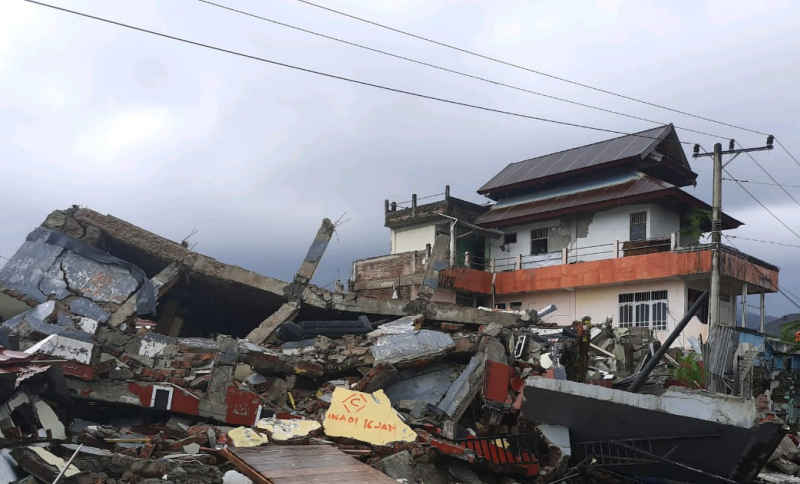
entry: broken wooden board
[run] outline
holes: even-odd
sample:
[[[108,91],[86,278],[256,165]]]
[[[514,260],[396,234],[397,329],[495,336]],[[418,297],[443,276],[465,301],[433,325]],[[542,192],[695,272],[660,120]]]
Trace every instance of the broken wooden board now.
[[[228,449],[235,458],[232,462],[246,465],[247,469],[238,469],[250,477],[254,471],[273,484],[335,484],[339,483],[380,484],[397,484],[395,480],[375,469],[347,455],[335,447],[326,445],[297,445],[293,446],[269,446],[254,448]]]

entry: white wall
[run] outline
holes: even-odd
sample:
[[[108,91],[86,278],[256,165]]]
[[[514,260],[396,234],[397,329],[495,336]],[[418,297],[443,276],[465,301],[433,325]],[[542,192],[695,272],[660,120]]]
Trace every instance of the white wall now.
[[[667,290],[668,315],[667,328],[654,334],[662,341],[669,335],[688,309],[688,286],[686,281],[676,279],[589,288],[579,288],[572,291],[565,290],[541,292],[522,295],[497,297],[496,303],[522,302],[522,309],[541,308],[551,303],[557,305],[558,311],[544,318],[545,322],[551,322],[566,326],[586,315],[591,316],[593,323],[602,323],[608,317],[612,318],[614,328],[619,324],[619,309],[618,296],[622,293]],[[708,339],[707,325],[700,322],[698,318],[693,318],[673,345],[689,348],[689,338],[697,339],[701,334],[704,342]]]
[[[501,239],[493,239],[487,244],[488,258],[511,259],[502,262],[508,265],[522,254],[526,261],[543,259],[543,256],[534,257],[530,256],[530,233],[532,229],[547,227],[556,227],[557,236],[551,237],[549,251],[559,251],[567,244],[570,252],[569,262],[579,260],[588,261],[615,257],[616,241],[628,241],[630,234],[630,214],[643,211],[647,211],[647,238],[669,237],[672,232],[678,232],[680,228],[680,216],[678,212],[655,204],[635,204],[615,208],[594,213],[591,217],[587,215],[571,216],[504,228],[503,232],[517,232],[517,243],[508,245],[505,251],[500,251]],[[525,268],[548,265],[560,264],[560,259],[555,255],[550,255],[551,261],[535,264],[525,264]],[[585,237],[577,237],[585,226],[587,218],[589,222]],[[569,237],[569,242],[558,240],[560,236]]]
[[[420,250],[424,250],[427,244],[433,245],[435,238],[435,224],[430,224],[407,227],[390,231],[391,241],[391,254],[395,254],[409,251]]]
[[[548,323],[554,323],[565,326],[570,325],[575,319],[575,290],[558,290],[556,291],[546,291],[514,296],[507,296],[497,297],[495,303],[504,303],[507,305],[506,309],[511,309],[508,305],[512,302],[522,302],[522,309],[540,309],[550,304],[554,304],[558,307],[556,311],[544,317],[542,320]]]
[[[508,227],[501,229],[506,233],[517,233],[517,242],[505,246],[505,252],[499,248],[503,243],[503,239],[487,239],[486,245],[489,256],[497,259],[498,271],[510,269],[507,267],[499,267],[503,265],[513,264],[518,258],[521,253],[525,258],[525,269],[561,263],[560,255],[556,254],[574,238],[574,222],[573,218],[566,218],[541,221],[528,224]],[[546,255],[530,256],[532,230],[546,227],[555,228],[548,241],[549,249],[553,253]],[[538,263],[534,265],[531,261],[548,258],[553,260],[548,263]]]

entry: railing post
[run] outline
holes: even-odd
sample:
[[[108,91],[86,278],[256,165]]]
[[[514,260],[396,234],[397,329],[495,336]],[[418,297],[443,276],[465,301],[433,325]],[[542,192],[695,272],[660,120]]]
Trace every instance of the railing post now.
[[[621,256],[621,245],[619,240],[616,240],[615,250],[616,256],[616,258],[620,258]]]
[[[471,266],[470,263],[470,253],[469,251],[465,251],[464,256],[464,266],[468,268]]]
[[[522,270],[523,266],[523,256],[521,252],[518,257],[517,266],[517,270]]]
[[[384,207],[385,213],[388,212],[389,212],[390,203],[388,199],[385,199],[385,202]]]
[[[561,259],[561,263],[564,264],[568,264],[568,247],[564,247],[563,249],[562,247]]]
[[[451,186],[447,185],[445,187],[445,199],[449,199],[450,197],[450,187]]]
[[[495,273],[496,263],[496,261],[494,257],[492,257],[489,262],[490,262],[489,266],[490,270],[491,273]]]
[[[417,202],[417,194],[413,193],[415,194],[412,194],[411,202],[412,204],[411,209],[412,211],[411,214],[413,218],[416,214]]]
[[[394,212],[397,210],[397,203],[396,201],[392,201],[391,204],[391,211]]]
[[[678,245],[678,240],[677,233],[673,231],[670,235],[670,250],[673,251],[677,249]]]

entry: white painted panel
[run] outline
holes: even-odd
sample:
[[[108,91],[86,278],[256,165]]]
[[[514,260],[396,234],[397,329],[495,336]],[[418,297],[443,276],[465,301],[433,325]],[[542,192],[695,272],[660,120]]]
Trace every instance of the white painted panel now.
[[[392,254],[425,249],[427,244],[433,245],[435,238],[435,223],[429,225],[415,226],[391,230],[392,248]]]

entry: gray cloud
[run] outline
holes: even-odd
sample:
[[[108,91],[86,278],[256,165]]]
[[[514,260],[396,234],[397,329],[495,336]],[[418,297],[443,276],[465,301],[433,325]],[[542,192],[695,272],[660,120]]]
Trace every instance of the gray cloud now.
[[[437,194],[449,182],[455,195],[480,202],[476,188],[509,162],[609,137],[598,133],[464,109],[313,76],[196,48],[13,1],[0,5],[0,158],[3,168],[0,255],[10,256],[25,236],[50,210],[76,203],[113,214],[178,241],[197,227],[197,249],[220,259],[289,280],[323,216],[349,218],[330,247],[316,279],[321,285],[349,274],[351,260],[388,252],[388,232],[383,226],[383,198],[406,200],[410,193]],[[800,64],[796,63],[798,5],[790,1],[761,4],[750,2],[555,2],[471,3],[447,1],[365,2],[324,0],[331,5],[561,75],[724,120],[771,131],[800,153],[798,127]],[[620,130],[643,130],[647,124],[530,96],[348,48],[187,0],[125,2],[61,1],[57,4],[283,61],[439,96]],[[421,43],[287,0],[268,2],[228,0],[237,7],[495,79],[684,126],[732,135],[746,145],[763,143],[760,137],[609,97]],[[736,232],[746,236],[800,244],[735,186],[725,184],[724,208],[748,224]],[[791,289],[799,286],[797,251],[740,240],[738,247],[781,266],[781,284]],[[775,187],[757,186],[750,188],[800,232],[800,210]],[[783,182],[800,184],[800,168],[779,151],[756,155]],[[710,162],[692,161],[701,181],[692,194],[710,200]],[[743,155],[730,167],[738,177],[760,180],[767,178]],[[770,297],[770,313],[779,314],[794,309],[780,297]],[[709,149],[714,139],[682,132],[682,139],[703,142]]]

